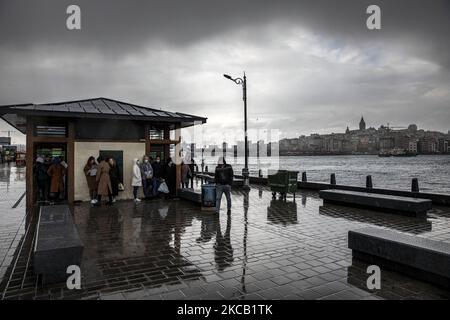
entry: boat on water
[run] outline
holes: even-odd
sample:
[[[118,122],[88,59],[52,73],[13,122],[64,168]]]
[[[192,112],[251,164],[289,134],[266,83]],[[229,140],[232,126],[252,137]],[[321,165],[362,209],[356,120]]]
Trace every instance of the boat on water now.
[[[408,150],[399,148],[396,148],[392,150],[392,156],[397,157],[413,157],[417,155],[416,153],[410,152]]]
[[[392,155],[390,151],[388,150],[383,150],[379,152],[378,156],[381,157],[391,157]]]
[[[414,157],[418,155],[415,153],[405,152],[403,153],[395,154],[392,156],[397,157]]]
[[[390,156],[397,157],[412,157],[417,156],[417,153],[411,152],[405,149],[397,148],[393,148],[395,149],[387,150],[383,150],[377,155],[380,157],[392,157]]]

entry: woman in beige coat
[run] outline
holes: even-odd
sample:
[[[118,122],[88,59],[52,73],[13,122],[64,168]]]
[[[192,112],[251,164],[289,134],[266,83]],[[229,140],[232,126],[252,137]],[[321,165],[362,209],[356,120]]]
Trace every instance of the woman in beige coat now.
[[[66,172],[65,168],[61,165],[60,160],[59,158],[54,158],[52,162],[52,164],[49,168],[47,172],[51,179],[51,183],[50,188],[51,197],[54,201],[59,199],[61,194],[63,194],[64,190],[64,177],[66,173]]]
[[[97,186],[97,201],[96,205],[101,205],[101,200],[102,196],[108,196],[109,200],[107,204],[112,205],[112,193],[111,182],[109,174],[110,168],[111,168],[108,162],[109,159],[104,159],[100,157],[96,160],[98,160],[99,164],[97,168],[96,178]]]

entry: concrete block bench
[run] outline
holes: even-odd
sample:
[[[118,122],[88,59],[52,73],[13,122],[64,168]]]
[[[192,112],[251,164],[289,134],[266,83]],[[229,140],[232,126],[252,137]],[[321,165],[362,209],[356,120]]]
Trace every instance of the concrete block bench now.
[[[201,179],[206,181],[204,182],[214,182],[214,176],[213,174],[203,173],[198,173],[194,176]],[[244,181],[243,178],[235,177],[234,178],[232,184],[233,187],[241,187],[244,185]]]
[[[184,188],[179,190],[178,194],[181,199],[182,199],[190,201],[200,206],[202,211],[206,211],[215,212],[215,207],[204,207],[202,201],[202,196],[201,192],[198,192],[193,189],[189,188]]]
[[[244,184],[244,179],[238,178],[234,178],[232,183],[232,187],[242,187]]]
[[[348,231],[348,246],[352,251],[353,257],[371,264],[378,265],[381,269],[385,268],[391,270],[428,282],[450,289],[450,243],[442,242],[405,234],[389,230],[370,227]]]
[[[84,248],[72,218],[68,205],[56,205],[54,206],[43,206],[40,208],[34,252],[34,270],[36,274],[41,274],[44,283],[63,282],[70,276],[66,273],[68,266],[73,265],[81,266],[82,254]]]
[[[214,176],[211,175],[206,173],[199,173],[195,175],[196,177],[206,181],[206,182],[210,182],[214,181]]]
[[[330,189],[332,190],[323,190],[319,191],[319,196],[323,199],[325,203],[334,203],[359,207],[365,207],[381,211],[384,211],[409,216],[426,218],[427,213],[432,207],[432,201],[428,199],[424,199],[386,195],[362,192]]]
[[[195,192],[194,189],[188,188],[181,188],[183,189],[179,189],[179,193],[178,194],[180,198],[193,202],[199,205],[201,205],[201,193],[199,192]]]

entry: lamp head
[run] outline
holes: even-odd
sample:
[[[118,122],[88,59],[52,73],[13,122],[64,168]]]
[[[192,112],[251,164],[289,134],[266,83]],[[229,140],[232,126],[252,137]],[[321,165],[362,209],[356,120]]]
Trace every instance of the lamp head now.
[[[226,74],[223,75],[223,76],[228,79],[231,80],[233,80],[231,76]]]

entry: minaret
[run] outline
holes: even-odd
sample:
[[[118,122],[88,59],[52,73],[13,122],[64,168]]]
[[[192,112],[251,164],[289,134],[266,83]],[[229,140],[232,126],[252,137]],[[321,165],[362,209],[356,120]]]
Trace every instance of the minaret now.
[[[366,124],[362,115],[359,125],[359,129],[361,130],[365,130],[366,128]]]

